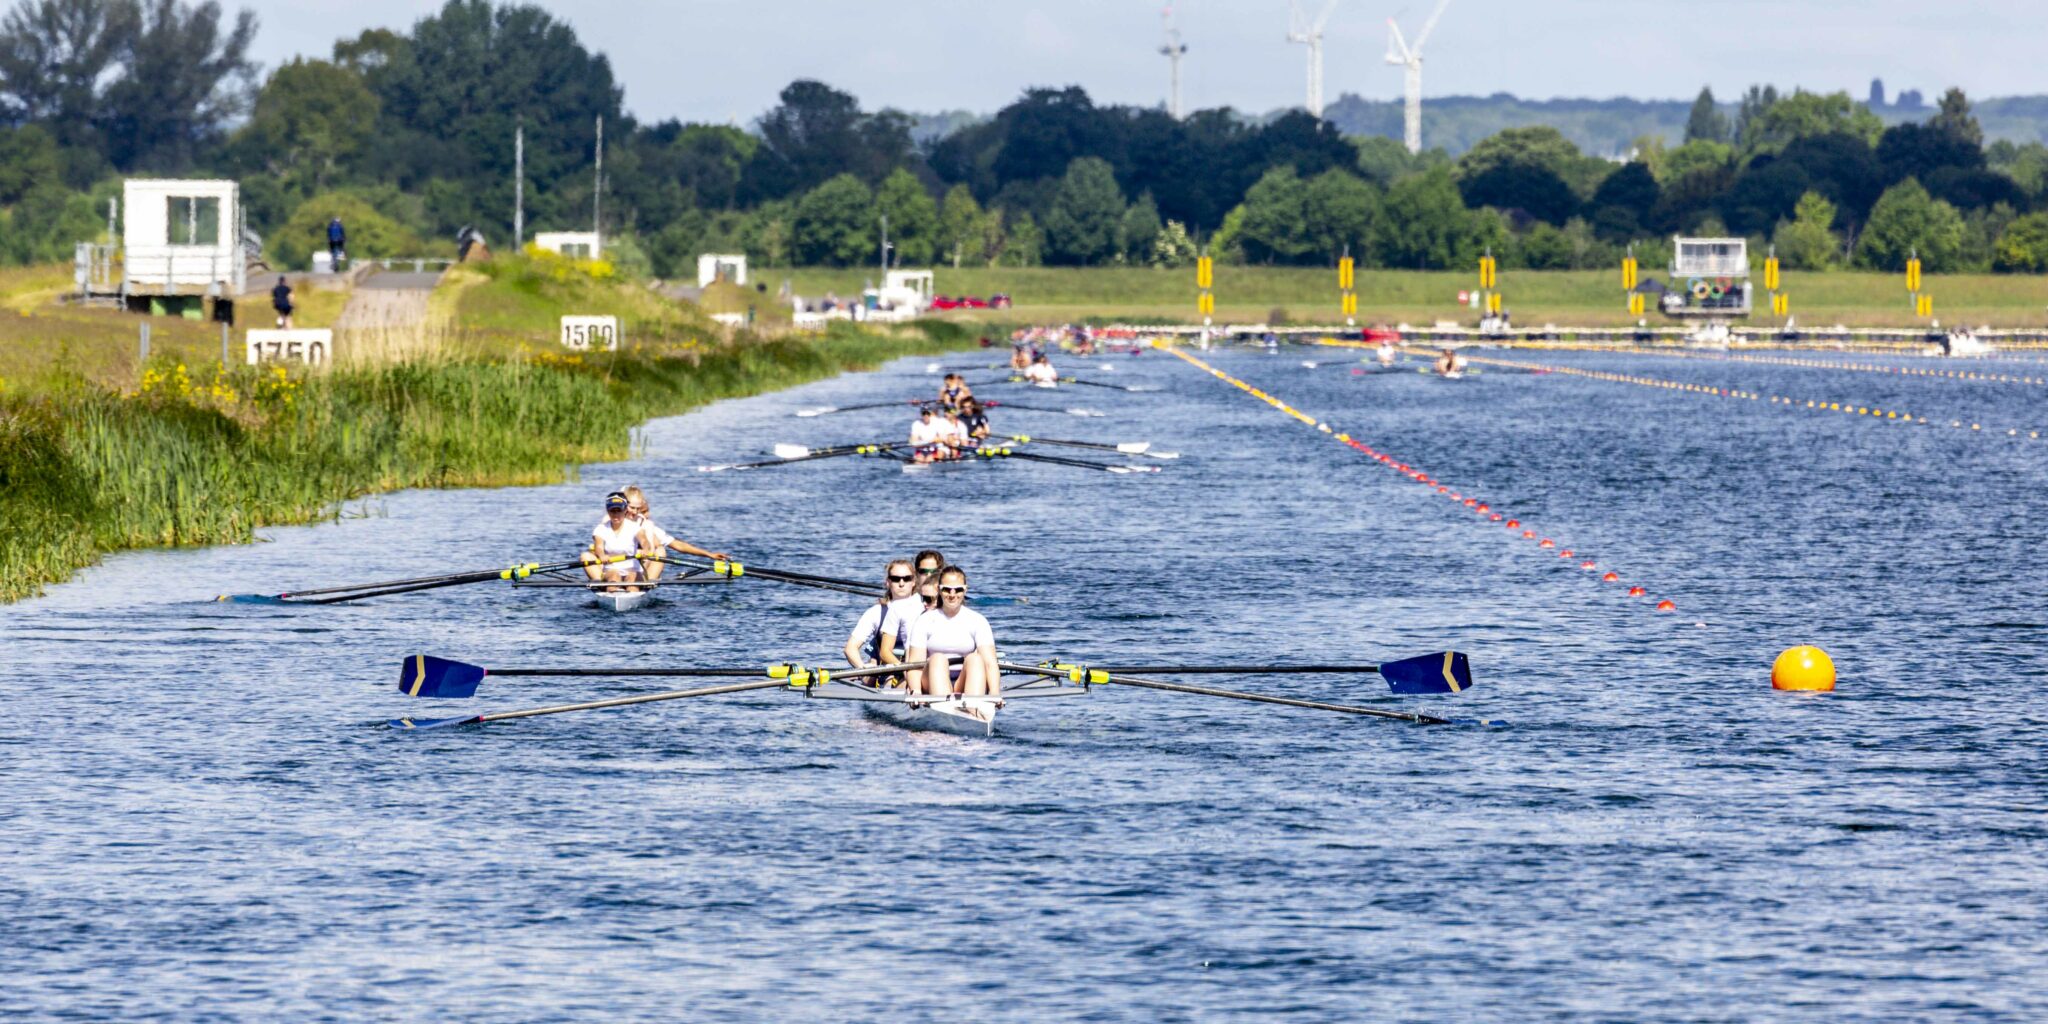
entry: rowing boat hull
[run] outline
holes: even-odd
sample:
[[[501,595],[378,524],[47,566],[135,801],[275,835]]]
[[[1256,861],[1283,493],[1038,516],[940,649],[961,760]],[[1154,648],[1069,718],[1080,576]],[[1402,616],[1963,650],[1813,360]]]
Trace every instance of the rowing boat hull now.
[[[600,607],[614,613],[624,613],[639,608],[652,598],[652,590],[637,590],[635,591],[598,591],[594,595]]]
[[[935,702],[872,701],[862,704],[868,714],[908,729],[943,732],[955,735],[986,738],[991,737],[1000,701],[984,697],[957,697]]]

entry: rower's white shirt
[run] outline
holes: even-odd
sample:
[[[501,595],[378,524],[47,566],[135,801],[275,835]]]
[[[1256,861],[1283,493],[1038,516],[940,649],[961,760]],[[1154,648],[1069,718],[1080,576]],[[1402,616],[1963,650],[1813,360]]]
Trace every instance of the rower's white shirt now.
[[[890,642],[907,650],[908,637],[912,624],[926,611],[921,597],[914,593],[907,598],[890,601],[877,627],[881,635]]]
[[[645,533],[650,550],[660,551],[667,548],[674,538],[668,533],[645,516],[641,516],[634,519]]]
[[[994,647],[992,631],[984,616],[963,606],[956,614],[949,616],[940,608],[923,612],[911,627],[905,649],[922,648],[928,654],[965,655],[973,652],[983,645]]]
[[[941,425],[946,428],[947,436],[955,446],[965,446],[971,439],[970,434],[964,424],[956,420],[942,420]]]
[[[849,636],[849,643],[860,649],[864,657],[871,661],[878,661],[885,636],[893,648],[898,635],[888,632],[887,624],[894,608],[903,602],[897,601],[886,604],[871,604],[863,613]],[[913,596],[912,600],[922,609],[922,602]]]
[[[629,516],[622,519],[619,527],[615,531],[608,518],[600,521],[593,530],[593,539],[599,546],[601,552],[607,556],[632,555],[638,552],[642,525],[639,521]],[[623,568],[637,568],[637,562],[614,563]]]
[[[1044,383],[1055,383],[1057,379],[1057,371],[1048,363],[1033,363],[1025,371],[1024,375],[1029,381]]]
[[[912,424],[910,435],[910,445],[921,446],[933,444],[950,437],[950,429],[943,421],[935,420],[928,422],[920,418]]]

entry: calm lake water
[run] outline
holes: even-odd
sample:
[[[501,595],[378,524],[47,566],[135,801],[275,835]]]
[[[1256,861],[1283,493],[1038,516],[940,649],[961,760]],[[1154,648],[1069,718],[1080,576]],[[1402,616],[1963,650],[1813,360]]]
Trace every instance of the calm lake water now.
[[[693,467],[763,454],[770,444],[893,440],[909,420],[895,410],[795,419],[794,408],[921,395],[936,385],[920,360],[649,424],[641,457],[554,487],[396,494],[359,503],[336,525],[268,530],[253,547],[124,554],[0,618],[0,1016],[10,1020],[1007,1020],[2026,1021],[2048,1017],[2048,712],[2042,708],[2048,444],[1555,374],[1354,375],[1356,351],[1212,352],[1211,362],[1575,549],[1565,560],[1164,353],[1062,366],[1161,392],[1076,388],[1019,400],[1101,409],[1103,418],[1012,412],[998,426],[1056,437],[1150,442],[1184,454],[1156,475],[1122,476],[1016,461],[907,475],[881,460],[845,459],[706,476]],[[667,688],[662,681],[491,678],[472,702],[409,702],[393,689],[399,658],[421,650],[496,666],[833,662],[861,600],[752,580],[677,593],[628,616],[600,612],[577,594],[482,585],[325,608],[209,604],[219,592],[269,592],[567,555],[588,535],[604,491],[640,482],[670,531],[765,566],[870,578],[888,557],[935,545],[969,568],[976,591],[1031,599],[986,610],[1009,656],[1133,662],[1371,661],[1453,647],[1469,653],[1479,686],[1459,697],[1391,698],[1375,679],[1219,677],[1210,684],[1503,720],[1504,728],[1429,727],[1111,687],[1081,698],[1010,707],[991,741],[906,731],[839,704],[770,691],[411,734],[384,727],[394,715],[509,709]],[[2044,387],[1649,356],[1513,353],[1512,358],[2048,431]],[[1767,681],[1774,653],[1801,642],[1831,651],[1843,682],[1832,696],[1774,694]]]

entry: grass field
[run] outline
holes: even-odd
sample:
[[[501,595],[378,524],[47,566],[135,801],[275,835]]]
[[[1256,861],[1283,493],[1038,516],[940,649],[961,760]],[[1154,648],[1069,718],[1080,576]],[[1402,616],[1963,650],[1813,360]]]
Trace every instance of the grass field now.
[[[964,311],[957,315],[979,321],[1036,323],[1079,320],[1196,323],[1194,271],[1122,267],[1084,268],[940,268],[935,271],[937,292],[950,296],[1009,293],[1017,305],[1006,311]],[[1295,323],[1341,323],[1334,268],[1216,267],[1217,323],[1264,323],[1277,308]],[[1517,325],[1611,326],[1634,322],[1625,312],[1618,269],[1594,271],[1502,271],[1499,287]],[[1835,271],[1823,273],[1785,273],[1784,282],[1795,321],[1806,326],[1899,327],[1925,326],[1912,315],[1901,275]],[[1934,297],[1936,319],[1944,323],[2038,328],[2048,325],[2048,279],[2023,275],[1929,275],[1924,289]],[[1430,324],[1440,320],[1477,321],[1477,312],[1457,305],[1457,292],[1476,287],[1476,272],[1359,271],[1359,323]],[[755,268],[751,273],[773,291],[786,279],[802,295],[857,295],[864,283],[879,277],[873,270]],[[1750,324],[1775,324],[1775,318],[1758,316]],[[1652,313],[1652,326],[1669,322]]]
[[[157,317],[149,362],[136,361],[134,333],[141,318],[114,311],[55,308],[17,297],[35,294],[45,279],[26,274],[0,282],[0,293],[23,303],[0,317],[0,413],[0,602],[28,596],[112,551],[129,548],[244,542],[259,526],[313,521],[333,515],[341,502],[360,495],[409,487],[483,486],[560,480],[578,464],[626,458],[634,425],[716,400],[771,390],[908,355],[973,345],[973,334],[960,324],[930,323],[888,333],[840,325],[821,335],[727,335],[694,308],[666,301],[643,288],[506,260],[486,272],[454,278],[429,306],[454,315],[456,327],[431,326],[433,347],[394,345],[405,360],[351,360],[325,370],[220,364],[216,327]],[[557,345],[557,319],[566,312],[620,315],[628,341],[618,352],[569,353]]]

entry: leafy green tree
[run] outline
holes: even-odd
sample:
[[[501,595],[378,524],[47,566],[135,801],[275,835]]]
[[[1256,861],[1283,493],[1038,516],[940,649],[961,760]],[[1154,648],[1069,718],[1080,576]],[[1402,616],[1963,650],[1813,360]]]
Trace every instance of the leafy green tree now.
[[[951,266],[959,269],[964,258],[980,255],[981,247],[979,239],[983,211],[966,185],[956,183],[945,195],[940,205],[938,241],[940,258],[950,261]]]
[[[771,198],[806,190],[840,174],[850,173],[869,183],[877,183],[906,162],[913,150],[907,116],[895,112],[863,113],[856,98],[816,80],[796,80],[780,92],[780,104],[759,120],[761,144],[749,165],[744,184],[750,198]]]
[[[1717,171],[1730,167],[1734,158],[1734,149],[1728,145],[1705,140],[1689,142],[1665,153],[1658,172],[1659,183],[1666,185],[1688,175],[1703,171]]]
[[[140,0],[135,32],[124,55],[122,76],[108,88],[101,107],[102,136],[106,141],[108,159],[120,169],[182,170],[193,165],[207,148],[220,140],[227,122],[245,112],[256,68],[247,53],[256,33],[256,15],[244,9],[228,24],[224,24],[220,6],[210,0],[192,7],[173,0]]]
[[[1963,90],[1958,87],[1950,87],[1940,100],[1937,114],[1930,119],[1929,126],[1966,142],[1972,147],[1981,149],[1984,139],[1981,127],[1971,111],[1971,105]]]
[[[1150,193],[1145,193],[1126,209],[1119,228],[1119,257],[1126,262],[1140,264],[1147,262],[1152,255],[1154,244],[1162,228],[1157,206]]]
[[[1798,138],[1840,132],[1855,135],[1874,145],[1884,128],[1882,120],[1844,92],[1819,94],[1798,90],[1794,94],[1769,104],[1745,121],[1740,140],[1741,147],[1746,153],[1776,152]]]
[[[1850,133],[1837,132],[1803,137],[1790,142],[1777,156],[1776,163],[1799,167],[1804,172],[1813,188],[1837,205],[1837,219],[1847,226],[1860,225],[1889,181],[1877,156],[1864,138]]]
[[[1856,245],[1856,262],[1863,267],[1887,271],[1902,271],[1909,256],[1917,252],[1927,272],[1947,272],[1955,269],[1964,244],[1964,221],[1955,207],[1933,198],[1917,180],[1909,179],[1887,190],[1875,205]]]
[[[1468,207],[1491,207],[1503,210],[1521,210],[1538,219],[1559,226],[1577,213],[1580,206],[1577,196],[1565,182],[1546,167],[1527,163],[1511,162],[1493,165],[1484,171],[1464,178],[1459,184],[1459,192]]]
[[[1043,263],[1044,235],[1028,212],[1019,211],[1012,216],[1005,210],[1003,218],[1003,238],[1001,251],[997,259],[1000,265],[1016,267],[1036,266]]]
[[[1152,266],[1162,268],[1178,268],[1193,265],[1199,255],[1199,249],[1184,225],[1177,220],[1167,220],[1155,239],[1149,262]]]
[[[1247,191],[1241,208],[1243,213],[1238,240],[1248,261],[1261,264],[1302,262],[1313,251],[1315,242],[1310,229],[1306,187],[1291,167],[1277,167],[1268,171]]]
[[[0,261],[19,264],[52,262],[71,258],[77,241],[99,237],[104,234],[104,207],[90,195],[65,188],[61,182],[32,186],[12,208],[4,211],[4,219],[0,219]]]
[[[1779,96],[1773,85],[1752,86],[1738,102],[1736,114],[1732,124],[1731,142],[1738,147],[1749,149],[1749,141],[1756,129],[1756,123],[1762,115],[1778,102]]]
[[[1729,139],[1730,124],[1727,117],[1718,107],[1710,87],[1703,87],[1689,113],[1684,136],[1684,142],[1704,141],[1716,143],[1726,143]]]
[[[0,23],[0,121],[43,125],[63,146],[97,148],[106,95],[139,28],[140,6],[126,0],[32,0],[17,4]]]
[[[1448,171],[1440,168],[1399,181],[1388,191],[1375,244],[1383,265],[1403,269],[1440,269],[1468,266],[1479,254],[1474,220],[1463,204]]]
[[[1501,166],[1518,165],[1542,168],[1569,185],[1581,196],[1589,196],[1612,167],[1606,161],[1587,157],[1556,128],[1547,125],[1507,129],[1480,141],[1458,161],[1457,174],[1461,181],[1473,180]]]
[[[877,212],[888,217],[888,240],[895,248],[892,264],[922,266],[933,262],[937,253],[940,225],[938,206],[915,176],[906,170],[898,169],[885,178],[874,195]]]
[[[859,178],[849,173],[831,178],[805,194],[796,206],[793,229],[793,250],[797,263],[808,265],[855,266],[879,259],[879,231],[873,194]]]
[[[1333,261],[1348,252],[1356,259],[1370,264],[1375,230],[1382,213],[1381,192],[1371,184],[1343,171],[1334,168],[1307,180],[1305,203],[1313,256],[1325,261]]]
[[[1985,207],[1963,211],[1964,225],[1964,242],[1958,260],[1958,269],[1973,273],[1984,273],[1995,269],[1997,258],[1997,242],[2019,215],[2012,205],[2001,202]]]
[[[1643,234],[1644,222],[1662,194],[1649,165],[1641,161],[1632,161],[1610,175],[1603,182],[1587,206],[1592,228],[1600,236],[1619,241],[1631,240]]]
[[[1563,231],[1549,224],[1538,222],[1521,236],[1516,247],[1519,265],[1533,270],[1571,269],[1573,265],[1571,246]]]
[[[1985,156],[1979,148],[1966,138],[1931,123],[1925,124],[1906,123],[1894,126],[1883,132],[1877,144],[1876,154],[1890,180],[1895,182],[1910,177],[1923,179],[1944,168],[1979,168],[1985,165]]]
[[[1794,219],[1778,223],[1773,238],[1775,249],[1787,268],[1816,271],[1829,269],[1839,260],[1842,245],[1831,228],[1836,216],[1836,206],[1817,191],[1808,191],[1796,202]]]
[[[1089,265],[1107,261],[1117,253],[1117,235],[1125,205],[1111,166],[1107,161],[1094,157],[1080,157],[1069,164],[1045,216],[1045,238],[1050,262],[1077,265]]]
[[[20,202],[32,187],[61,183],[62,159],[58,144],[49,131],[36,123],[16,127],[0,126],[0,208]]]
[[[324,191],[363,151],[374,130],[380,104],[355,71],[326,61],[294,59],[275,70],[257,95],[250,120],[236,140],[250,162],[274,175],[294,177],[312,191]]]
[[[1999,237],[1995,246],[1994,267],[1997,271],[2012,273],[2048,273],[2048,213],[2033,213],[2013,220]]]
[[[341,217],[347,229],[347,249],[352,259],[453,254],[452,241],[431,248],[414,230],[388,215],[388,205],[349,190],[318,195],[299,205],[279,228],[266,237],[266,256],[279,270],[309,268],[312,252],[326,250],[326,226],[332,217]]]

